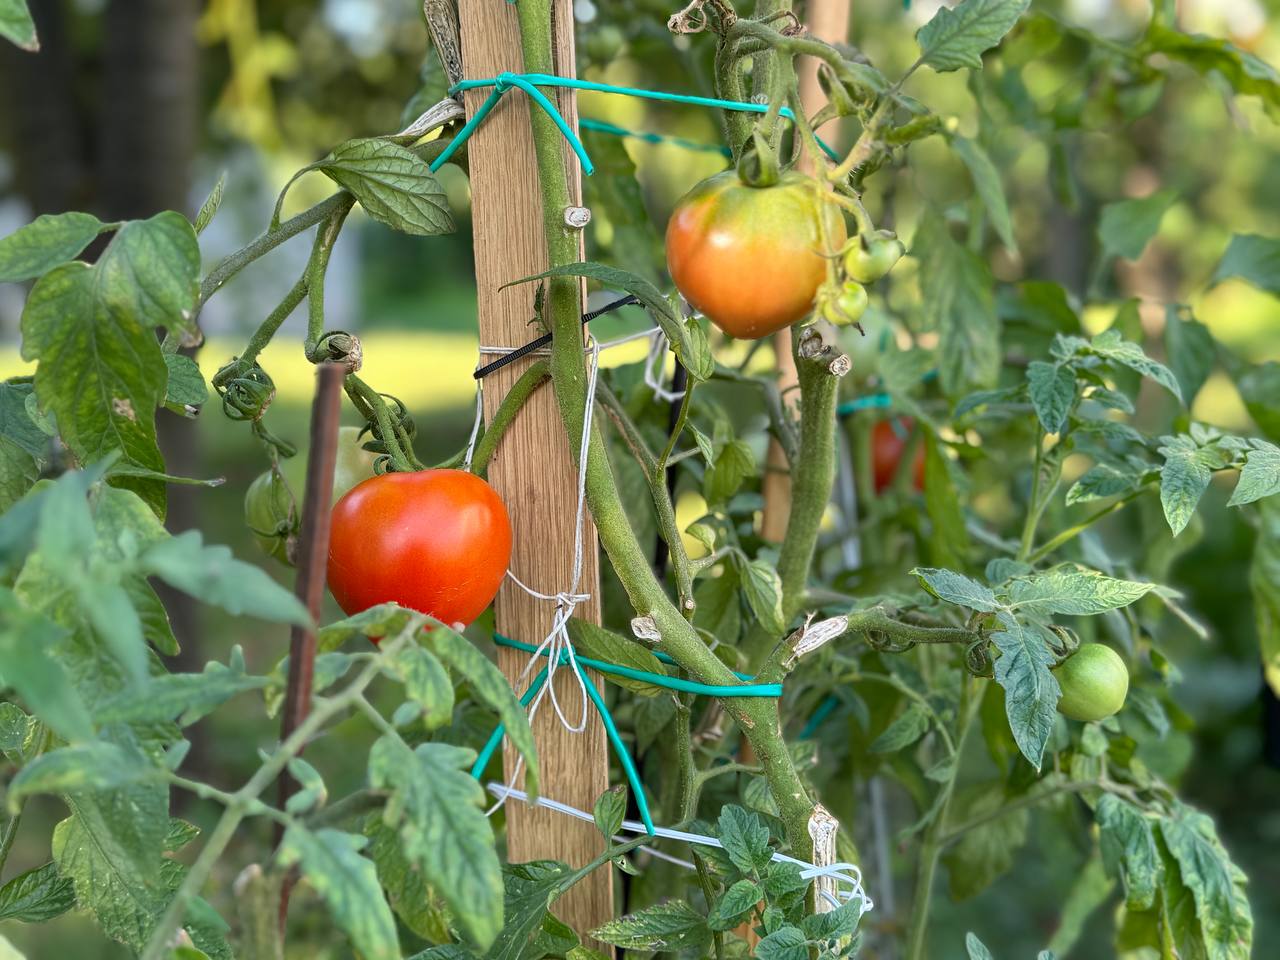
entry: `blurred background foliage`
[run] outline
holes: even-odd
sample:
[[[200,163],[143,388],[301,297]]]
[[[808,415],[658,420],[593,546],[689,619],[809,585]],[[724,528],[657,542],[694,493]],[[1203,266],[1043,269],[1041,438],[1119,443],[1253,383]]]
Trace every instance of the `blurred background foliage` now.
[[[444,88],[415,0],[43,0],[33,5],[44,49],[32,57],[0,44],[0,235],[41,213],[83,208],[111,220],[172,208],[191,213],[225,170],[228,184],[221,214],[201,239],[208,264],[264,229],[276,193],[293,172],[347,138],[392,132],[440,97]],[[1048,50],[1034,28],[1026,25],[967,87],[958,74],[918,73],[908,89],[985,146],[1003,173],[1020,253],[992,252],[1000,280],[1054,279],[1079,299],[1091,291],[1142,297],[1141,321],[1149,336],[1161,333],[1164,302],[1184,302],[1238,358],[1252,362],[1280,360],[1280,300],[1237,280],[1208,284],[1232,233],[1280,234],[1280,128],[1255,97],[1229,101],[1216,78],[1174,69],[1162,80],[1096,68],[1099,43],[1126,44],[1151,17],[1146,0],[1036,0],[1032,9],[1095,32],[1102,41],[1069,36]],[[1280,947],[1280,711],[1262,685],[1247,572],[1254,534],[1241,513],[1225,511],[1226,490],[1213,489],[1194,528],[1175,542],[1126,543],[1124,524],[1111,531],[1110,548],[1166,551],[1173,581],[1214,630],[1210,641],[1174,636],[1181,715],[1160,749],[1163,765],[1195,804],[1214,813],[1233,854],[1250,876],[1259,958]],[[457,234],[425,241],[391,232],[356,214],[337,246],[328,278],[329,327],[360,332],[368,381],[404,400],[417,420],[419,453],[430,463],[460,447],[470,426],[476,344],[467,182],[455,167],[441,171],[460,227]],[[631,191],[643,210],[626,224],[598,214],[588,235],[598,257],[656,277],[663,268],[657,238],[673,203],[690,185],[726,163],[717,152],[595,134],[587,143],[600,168],[588,192]],[[673,0],[578,0],[579,71],[589,79],[708,94],[709,44],[667,33]],[[964,930],[977,928],[1002,957],[1032,956],[1059,924],[1081,854],[1045,830],[1005,877],[973,901],[940,904],[936,944],[959,944]],[[212,407],[195,423],[168,417],[161,435],[172,472],[227,479],[217,490],[179,488],[170,510],[173,527],[198,526],[250,558],[256,549],[240,518],[242,492],[267,463],[264,452]],[[237,350],[306,261],[307,241],[300,237],[249,270],[204,310],[205,344],[197,358],[208,376]],[[964,167],[941,144],[926,140],[911,148],[911,165],[872,179],[867,203],[876,221],[909,238],[922,208],[968,203],[973,189]],[[1271,63],[1280,63],[1280,0],[1181,0],[1181,28],[1223,37]],[[849,41],[892,77],[914,60],[913,35],[938,3],[855,0]],[[243,643],[252,670],[268,670],[287,646],[284,630],[236,622],[178,606],[174,612],[188,670]],[[1105,203],[1161,190],[1175,198],[1142,258],[1093,273],[1098,212]],[[652,131],[715,147],[721,134],[711,113],[589,94],[582,96],[582,115],[636,131]],[[269,416],[273,431],[302,441],[313,374],[300,349],[301,315],[261,358],[280,390]],[[200,729],[192,759],[230,785],[255,765],[250,747],[265,731],[259,715],[224,712]],[[1193,416],[1233,431],[1257,432],[1226,368],[1219,366],[1197,398]],[[30,944],[21,928],[4,932],[32,955],[85,957],[78,919],[68,915]],[[25,371],[16,346],[22,290],[0,285],[0,377]],[[1107,911],[1097,911],[1072,957],[1103,957],[1110,952]],[[293,188],[285,214],[323,197],[330,185],[315,174]],[[874,373],[875,336],[847,344],[858,364],[855,391]],[[912,297],[911,283],[895,283],[890,303],[878,303],[869,323],[895,310],[894,296]],[[625,312],[597,323],[601,337],[633,325]],[[18,850],[14,868],[42,863],[48,851]],[[299,490],[305,450],[286,467]],[[1085,319],[1097,331],[1113,320],[1106,310]],[[52,804],[31,812],[52,822],[59,814]],[[340,744],[322,748],[330,764],[342,756]],[[104,945],[94,957],[125,956],[123,950]],[[634,161],[640,189],[625,175]],[[202,822],[208,811],[179,811]]]

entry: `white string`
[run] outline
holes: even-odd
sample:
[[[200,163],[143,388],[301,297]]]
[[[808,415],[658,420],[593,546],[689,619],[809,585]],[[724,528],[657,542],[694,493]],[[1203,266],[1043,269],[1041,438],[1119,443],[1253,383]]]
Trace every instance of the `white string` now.
[[[863,888],[861,870],[856,864],[838,863],[820,867],[806,861],[775,852],[771,860],[791,863],[801,867],[801,878],[807,880],[830,876],[838,884],[835,898],[827,893],[819,894],[835,908],[855,899],[861,902],[860,911],[863,915],[874,908],[874,904]],[[502,802],[513,797],[527,804],[544,807],[587,822],[594,822],[593,814],[542,796],[531,802],[525,792],[503,784],[489,783],[486,788]],[[695,845],[723,848],[723,844],[717,838],[664,827],[655,827],[654,835]],[[637,821],[623,820],[621,828],[632,834],[648,834],[646,827]],[[694,870],[694,865],[682,862],[652,850],[648,851]]]
[[[470,470],[476,445],[483,420],[483,379],[477,380],[475,415],[464,459],[464,470]]]

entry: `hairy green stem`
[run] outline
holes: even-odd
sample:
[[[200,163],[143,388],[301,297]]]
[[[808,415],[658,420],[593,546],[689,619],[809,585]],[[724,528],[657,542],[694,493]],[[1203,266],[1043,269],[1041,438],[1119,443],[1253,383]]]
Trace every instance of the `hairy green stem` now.
[[[293,286],[278,305],[267,317],[251,337],[239,359],[247,367],[252,366],[259,354],[270,342],[285,320],[297,307],[307,294],[307,281],[304,275]]]
[[[277,778],[287,765],[327,723],[361,701],[363,692],[383,670],[383,657],[369,662],[346,688],[336,696],[316,700],[310,714],[263,764],[240,790],[225,797],[230,802],[154,929],[141,955],[141,960],[162,960],[168,953],[170,941],[184,921],[188,905],[204,886],[215,864],[227,847],[243,819],[264,805],[257,798]],[[383,654],[392,654],[422,625],[422,618],[414,617],[391,643],[384,643],[380,649]]]
[[[470,470],[478,475],[484,473],[501,440],[525,402],[549,376],[549,362],[543,358],[532,363],[512,385],[504,397],[474,449]]]
[[[311,362],[319,362],[313,354],[324,332],[325,304],[325,278],[334,246],[352,205],[348,204],[339,207],[318,227],[313,249],[305,273],[308,295],[308,328],[305,343],[305,353]]]
[[[974,681],[966,676],[961,687],[960,724],[955,750],[955,759],[948,778],[942,787],[943,795],[934,819],[926,830],[919,858],[920,867],[917,875],[909,922],[905,960],[924,960],[926,933],[937,866],[944,845],[943,838],[947,835],[946,822],[961,765],[960,760],[977,712],[977,701],[974,696]]]
[[[203,304],[219,289],[242,269],[293,237],[326,219],[343,206],[349,207],[355,200],[350,194],[339,192],[282,223],[275,229],[269,230],[242,248],[227,256],[212,268],[201,284],[199,303]]]
[[[587,498],[602,544],[636,612],[652,617],[663,639],[661,647],[695,678],[704,682],[735,684],[738,680],[710,650],[658,582],[631,527],[616,487],[597,423],[593,427],[585,465]],[[813,847],[806,828],[814,806],[795,768],[782,737],[777,703],[766,698],[726,698],[722,703],[753,744],[779,808],[791,846],[799,857],[808,858]],[[575,457],[585,412],[587,371],[582,346],[578,282],[553,280],[548,286],[546,316],[553,336],[551,370],[557,402]],[[570,201],[561,134],[543,111],[532,111],[531,121],[539,174],[549,266],[555,267],[578,259],[577,236],[567,231],[560,214]],[[551,18],[547,0],[525,0],[517,5],[526,71],[552,73]]]
[[[1032,552],[1026,561],[1033,565],[1045,559],[1064,545],[1086,530],[1096,522],[1126,506],[1145,491],[1141,489],[1123,495],[1108,505],[1096,511],[1079,523],[1060,532]]]
[[[2,874],[16,837],[22,816],[22,808],[21,807],[7,819],[3,832],[0,836],[0,876]]]
[[[359,412],[378,426],[378,439],[386,445],[387,452],[396,470],[407,472],[417,469],[402,446],[402,435],[393,422],[386,404],[381,395],[352,372],[344,378],[344,388]]]

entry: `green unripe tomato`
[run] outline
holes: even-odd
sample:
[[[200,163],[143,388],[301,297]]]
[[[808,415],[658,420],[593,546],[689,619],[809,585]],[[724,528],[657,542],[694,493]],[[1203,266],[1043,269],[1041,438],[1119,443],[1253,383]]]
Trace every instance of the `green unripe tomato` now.
[[[1057,705],[1058,712],[1069,718],[1089,722],[1102,720],[1118,712],[1125,702],[1129,683],[1129,675],[1125,663],[1115,651],[1102,644],[1091,643],[1083,645],[1053,671],[1062,690],[1062,695]]]
[[[363,449],[360,437],[361,428],[350,426],[340,428],[337,442],[332,499],[334,503],[348,491],[362,481],[374,476],[374,463],[379,454]]]
[[[880,232],[867,239],[863,238],[855,241],[845,255],[844,264],[846,274],[852,279],[861,283],[872,283],[884,277],[905,253],[904,245],[891,234]]]
[[[254,480],[247,490],[245,498],[245,520],[261,549],[270,556],[288,565],[292,565],[291,552],[300,528],[299,519],[293,496],[283,476],[277,469],[267,471]]]
[[[833,296],[828,295],[823,301],[821,311],[822,317],[837,326],[845,326],[857,323],[867,309],[868,303],[868,295],[863,285],[849,280],[843,285],[838,293]]]

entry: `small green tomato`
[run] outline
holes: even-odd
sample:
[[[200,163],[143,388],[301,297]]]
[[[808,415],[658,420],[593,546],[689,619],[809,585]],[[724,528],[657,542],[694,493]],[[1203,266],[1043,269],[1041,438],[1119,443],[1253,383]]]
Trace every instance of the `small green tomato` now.
[[[905,253],[904,245],[891,233],[879,231],[869,239],[860,238],[854,241],[845,255],[844,262],[845,271],[850,278],[861,283],[872,283],[884,277]]]

